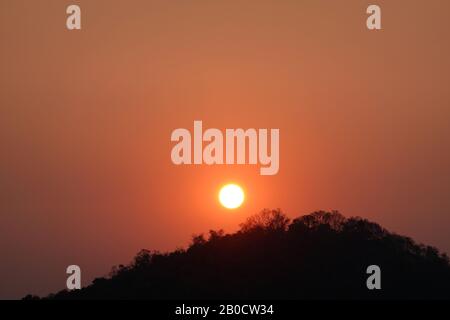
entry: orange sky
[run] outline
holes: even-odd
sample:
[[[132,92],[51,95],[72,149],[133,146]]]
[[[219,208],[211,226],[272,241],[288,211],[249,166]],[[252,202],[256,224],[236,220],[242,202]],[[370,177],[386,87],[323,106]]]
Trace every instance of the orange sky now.
[[[67,264],[78,264],[82,267],[84,285],[97,276],[106,275],[113,264],[127,263],[140,248],[167,250],[186,245],[192,234],[220,228],[233,232],[247,216],[265,207],[282,208],[291,218],[318,209],[339,209],[345,216],[358,215],[374,220],[387,228],[450,252],[450,82],[449,1],[375,1],[381,6],[383,31],[369,32],[365,26],[365,9],[373,1],[277,0],[240,1],[175,0],[15,1],[0,0],[0,215],[0,298],[20,297],[28,293],[44,294],[64,288]],[[277,176],[259,176],[259,166],[174,166],[170,159],[172,129],[191,128],[194,120],[202,120],[205,128],[280,128],[280,170]],[[243,184],[248,197],[243,208],[231,212],[219,207],[216,196],[220,186],[230,180]],[[82,31],[65,30],[66,7],[76,2],[82,9]]]

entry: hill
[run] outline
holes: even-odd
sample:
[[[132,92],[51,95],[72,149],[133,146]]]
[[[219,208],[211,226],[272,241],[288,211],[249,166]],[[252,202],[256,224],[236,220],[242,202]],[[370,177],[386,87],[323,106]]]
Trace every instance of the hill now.
[[[233,234],[226,234],[222,231],[210,231],[208,236],[200,235],[194,236],[188,248],[166,253],[142,250],[129,265],[114,267],[108,277],[95,279],[91,285],[83,289],[69,292],[65,291],[50,295],[45,299],[437,299],[450,299],[450,267],[448,257],[432,247],[415,243],[412,239],[389,232],[377,224],[361,218],[346,218],[337,212],[315,212],[290,221],[280,210],[264,210],[259,214],[251,217],[241,225],[241,229]],[[366,283],[368,276],[366,270],[369,265],[378,265],[381,270],[381,290],[368,290]],[[37,298],[27,295],[26,299]]]

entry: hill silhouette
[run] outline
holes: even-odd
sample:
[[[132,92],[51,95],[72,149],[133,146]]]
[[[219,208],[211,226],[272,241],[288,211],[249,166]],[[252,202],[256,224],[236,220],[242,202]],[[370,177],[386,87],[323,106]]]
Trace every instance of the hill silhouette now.
[[[95,279],[91,285],[80,290],[64,291],[50,295],[46,299],[450,299],[450,267],[448,257],[432,247],[414,243],[412,239],[389,232],[377,224],[361,218],[346,218],[336,211],[330,212],[319,211],[290,221],[280,210],[264,210],[243,223],[240,230],[233,234],[226,234],[222,231],[210,231],[208,236],[200,235],[194,236],[188,248],[166,253],[142,250],[129,265],[114,267],[108,277]],[[381,269],[381,290],[367,290],[366,281],[369,276],[366,272],[368,265],[378,265]],[[24,299],[34,299],[38,297],[28,296]]]

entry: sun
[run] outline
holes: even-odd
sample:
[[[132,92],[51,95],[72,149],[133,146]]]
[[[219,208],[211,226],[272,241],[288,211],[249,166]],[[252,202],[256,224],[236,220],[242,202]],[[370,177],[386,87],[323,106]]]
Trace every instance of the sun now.
[[[219,200],[222,205],[223,206],[228,209],[235,209],[241,206],[245,198],[245,195],[243,190],[239,185],[235,184],[228,184],[224,186],[220,189],[219,196]]]

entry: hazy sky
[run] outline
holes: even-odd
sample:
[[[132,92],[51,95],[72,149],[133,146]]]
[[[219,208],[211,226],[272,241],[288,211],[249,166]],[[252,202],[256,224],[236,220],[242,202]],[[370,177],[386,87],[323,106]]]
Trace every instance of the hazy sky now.
[[[128,263],[140,248],[168,250],[187,245],[192,234],[220,228],[232,233],[245,218],[263,208],[281,208],[291,217],[322,209],[337,209],[347,216],[358,215],[372,220],[391,230],[450,252],[450,58],[449,23],[450,1],[420,1],[224,0],[113,0],[78,1],[42,0],[0,0],[0,298],[17,298],[29,293],[45,294],[65,288],[65,268],[73,263],[82,267],[83,284],[108,273],[112,265]],[[202,120],[205,128],[280,128],[280,172],[274,176],[259,176],[259,166],[173,166],[170,157],[170,133],[177,128],[192,128],[194,120]],[[248,196],[244,206],[234,212],[220,208],[216,196],[221,185],[231,180],[242,184]],[[374,3],[381,5],[383,31],[368,31],[365,25],[367,5]],[[69,4],[80,4],[82,11],[82,31],[67,31],[65,10]]]

